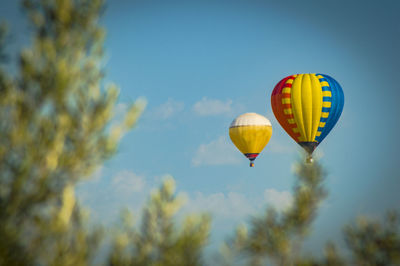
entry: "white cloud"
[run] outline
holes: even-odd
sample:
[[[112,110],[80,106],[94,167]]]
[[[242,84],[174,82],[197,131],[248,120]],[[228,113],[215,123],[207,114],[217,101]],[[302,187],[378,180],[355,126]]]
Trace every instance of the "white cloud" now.
[[[195,166],[206,165],[218,165],[235,164],[240,163],[240,151],[236,150],[233,144],[229,143],[226,137],[222,136],[215,140],[207,144],[201,144],[197,150],[192,160],[192,164]]]
[[[196,102],[193,107],[193,111],[197,114],[201,116],[208,116],[226,114],[231,114],[233,110],[232,105],[232,100],[228,99],[228,100],[224,102],[216,99],[208,99],[204,96],[200,101]]]
[[[213,235],[220,234],[221,237],[234,231],[237,225],[243,222],[248,221],[251,216],[259,214],[265,209],[265,203],[271,204],[279,210],[283,210],[289,206],[292,201],[292,197],[288,191],[278,191],[274,189],[267,189],[262,193],[256,195],[250,192],[243,192],[237,191],[209,193],[199,192],[183,193],[186,197],[187,201],[179,213],[179,218],[191,213],[206,212],[212,214],[213,231]],[[142,214],[141,210],[148,199],[151,188],[159,187],[160,183],[163,178],[161,175],[149,179],[128,170],[123,170],[115,174],[111,179],[105,178],[101,178],[101,182],[86,185],[83,191],[81,190],[78,195],[85,205],[89,207],[94,218],[100,220],[105,224],[110,224],[116,221],[120,211],[123,207],[127,207],[134,213],[135,219],[139,222]],[[106,176],[107,169],[103,169],[103,176]],[[182,193],[178,186],[178,195]],[[221,136],[216,142],[223,140]],[[97,173],[101,175],[101,170]]]
[[[232,192],[207,194],[200,192],[191,193],[187,197],[187,201],[180,213],[182,215],[193,213],[205,212],[211,214],[213,225],[213,236],[218,232],[224,232],[225,236],[228,232],[232,232],[238,224],[248,221],[252,217],[261,215],[265,209],[265,204],[271,205],[279,211],[284,211],[291,206],[293,199],[289,191],[280,191],[273,189],[266,189],[263,194],[255,195],[250,192]]]
[[[113,177],[112,182],[112,186],[116,194],[128,195],[131,194],[135,192],[139,192],[143,190],[145,186],[145,181],[144,177],[137,175],[130,171],[126,171],[126,170],[118,173]]]
[[[215,220],[222,220],[229,219],[244,218],[251,214],[255,213],[255,207],[244,194],[242,194],[235,192],[230,192],[226,194],[222,193],[215,193],[207,195],[200,192],[196,192],[193,197],[188,197],[187,203],[184,207],[183,212],[208,212],[213,216]]]
[[[168,119],[182,111],[183,111],[184,107],[184,103],[182,102],[177,101],[171,98],[169,98],[166,102],[157,107],[153,110],[153,116],[159,119],[164,120]]]
[[[254,198],[252,195],[244,193],[234,192],[205,194],[201,192],[196,192],[192,195],[187,197],[188,201],[184,207],[184,212],[208,212],[212,214],[215,219],[229,221],[225,219],[234,219],[238,218],[245,219],[251,215],[259,213],[260,209],[264,209],[265,203],[275,208],[279,211],[283,211],[289,208],[293,202],[293,195],[288,191],[279,191],[275,189],[266,189],[263,195]]]
[[[102,224],[109,225],[117,221],[120,213],[123,208],[127,208],[134,213],[135,217],[140,218],[141,213],[141,209],[148,197],[150,189],[154,184],[147,184],[145,177],[128,170],[119,171],[110,178],[106,178],[109,174],[109,169],[103,167],[103,175],[99,182],[82,182],[77,189],[77,195],[80,202],[89,209],[93,220],[101,221]]]
[[[291,206],[293,201],[293,197],[291,193],[288,191],[278,191],[274,189],[266,189],[264,192],[264,198],[267,203],[267,204],[271,205],[278,210],[285,210]]]

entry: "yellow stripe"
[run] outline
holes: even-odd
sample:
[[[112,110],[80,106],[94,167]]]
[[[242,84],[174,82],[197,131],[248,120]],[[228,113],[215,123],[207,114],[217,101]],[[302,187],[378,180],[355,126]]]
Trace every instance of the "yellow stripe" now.
[[[322,118],[328,118],[329,114],[328,112],[322,112]]]
[[[311,78],[309,74],[304,74],[303,76],[301,92],[302,102],[303,119],[305,130],[306,136],[305,134],[306,139],[310,139],[311,138],[312,128],[312,115],[313,95],[313,91],[311,82]]]
[[[316,136],[320,136],[322,132],[318,131],[317,130]]]
[[[288,123],[291,124],[295,124],[295,120],[293,119],[288,119]]]
[[[311,136],[306,140],[309,141],[315,141],[316,134],[319,126],[322,109],[322,88],[318,78],[314,75],[311,75],[312,87],[312,123]]]
[[[325,78],[321,75],[317,75],[318,80],[319,79],[322,78]]]
[[[322,94],[323,97],[332,97],[332,95],[331,91],[323,91]]]
[[[327,108],[331,107],[331,102],[323,102],[322,105],[322,107],[329,107]]]
[[[294,80],[295,79],[288,79],[285,84],[292,84]]]
[[[284,114],[289,115],[287,114],[292,114],[292,109],[284,109]]]
[[[289,87],[284,87],[282,91],[282,93],[290,93],[291,92],[291,88]]]
[[[291,99],[289,98],[283,98],[282,100],[282,104],[290,104],[291,103]]]
[[[294,133],[298,133],[299,131],[299,129],[297,127],[292,129]]]
[[[300,136],[304,137],[306,135],[305,128],[303,120],[302,101],[302,84],[303,74],[299,74],[295,79],[293,83],[291,94],[291,98],[293,99],[292,107],[294,118],[294,119],[299,130]]]
[[[320,82],[321,87],[328,86],[329,88],[329,83],[325,81],[321,81],[323,82]]]
[[[320,122],[319,127],[323,128],[324,127],[325,127],[326,122]]]

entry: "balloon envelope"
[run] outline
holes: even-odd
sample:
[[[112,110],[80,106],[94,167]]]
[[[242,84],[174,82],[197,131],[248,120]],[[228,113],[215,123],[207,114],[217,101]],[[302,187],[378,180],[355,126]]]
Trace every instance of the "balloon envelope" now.
[[[250,161],[250,166],[254,166],[253,162],[259,154],[264,148],[270,140],[272,133],[272,128],[271,124],[269,120],[263,116],[255,113],[248,113],[238,116],[231,124],[229,130],[229,134],[231,139],[234,144]]]
[[[342,89],[338,82],[328,75],[322,74],[295,74],[287,77],[281,80],[275,87],[271,96],[271,103],[274,114],[278,121],[287,133],[311,155],[315,148],[319,145],[332,129],[337,122],[342,112],[344,101],[344,97]]]

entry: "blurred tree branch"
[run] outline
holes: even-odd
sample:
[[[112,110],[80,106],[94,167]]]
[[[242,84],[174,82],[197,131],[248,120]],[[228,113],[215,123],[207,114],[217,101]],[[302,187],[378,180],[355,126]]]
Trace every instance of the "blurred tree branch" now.
[[[309,233],[311,224],[315,217],[319,205],[326,196],[326,191],[323,186],[323,182],[325,175],[320,164],[316,161],[312,164],[308,164],[303,160],[295,166],[295,171],[297,178],[294,188],[294,194],[292,206],[286,211],[279,213],[274,208],[268,208],[266,212],[263,216],[254,217],[250,224],[250,231],[245,227],[238,228],[236,235],[233,240],[226,244],[225,252],[232,253],[224,256],[229,260],[225,263],[232,265],[239,258],[247,260],[250,265],[264,265],[269,261],[277,265],[293,265],[299,254],[304,237]]]
[[[187,216],[184,220],[176,225],[174,221],[174,216],[178,211],[182,204],[182,197],[177,197],[174,195],[175,189],[175,184],[174,179],[170,178],[165,180],[161,187],[151,195],[151,199],[144,208],[140,231],[135,230],[132,223],[129,212],[125,212],[123,215],[121,230],[115,238],[110,258],[109,265],[117,266],[122,265],[154,266],[159,265],[169,266],[204,265],[202,254],[203,249],[207,242],[210,228],[210,217],[204,214]]]
[[[339,254],[334,244],[329,241],[326,245],[323,258],[316,258],[310,255],[304,256],[301,252],[301,245],[310,231],[312,223],[316,216],[318,207],[327,194],[322,182],[326,174],[320,164],[316,161],[312,164],[306,163],[304,158],[295,168],[297,178],[294,190],[294,198],[292,206],[287,210],[280,213],[269,207],[263,216],[254,217],[250,224],[250,230],[245,226],[238,227],[234,237],[223,245],[219,261],[221,265],[270,265],[327,266],[354,265],[400,265],[400,224],[397,212],[389,212],[382,223],[361,218],[355,225],[347,225],[344,230],[346,242],[351,253],[350,259]]]
[[[114,85],[104,89],[100,87],[103,75],[102,64],[104,31],[97,23],[103,6],[102,0],[27,0],[22,2],[31,23],[33,36],[31,47],[22,51],[19,58],[18,74],[11,76],[3,67],[0,70],[0,235],[2,240],[0,244],[0,265],[83,265],[88,263],[99,238],[98,230],[89,233],[84,226],[84,220],[73,195],[74,184],[91,174],[94,169],[115,153],[120,136],[134,125],[144,106],[144,101],[132,104],[123,121],[114,127],[109,128],[119,92]],[[0,51],[3,56],[5,49],[5,30],[3,26],[0,30]]]
[[[351,225],[347,225],[344,229],[345,240],[353,256],[353,263],[359,265],[364,265],[368,266],[377,265],[384,265],[388,266],[393,265],[400,265],[400,222],[398,213],[392,211],[387,213],[382,223],[364,218],[359,218],[356,224]]]

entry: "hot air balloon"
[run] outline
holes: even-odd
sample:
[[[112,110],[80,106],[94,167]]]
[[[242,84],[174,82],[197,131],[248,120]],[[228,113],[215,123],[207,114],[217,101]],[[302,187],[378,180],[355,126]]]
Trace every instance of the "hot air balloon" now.
[[[274,114],[280,124],[284,129],[299,145],[305,149],[308,154],[307,162],[312,162],[312,154],[315,149],[323,140],[333,128],[341,115],[344,103],[344,97],[342,89],[338,82],[328,75],[322,74],[295,74],[287,77],[281,80],[275,87],[271,96],[271,103]]]
[[[246,113],[241,115],[234,119],[230,126],[229,130],[229,134],[231,139],[234,144],[250,161],[250,167],[254,167],[254,161],[259,154],[264,148],[270,140],[272,133],[272,127],[270,121],[265,117],[261,115],[254,113]]]

